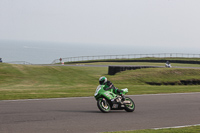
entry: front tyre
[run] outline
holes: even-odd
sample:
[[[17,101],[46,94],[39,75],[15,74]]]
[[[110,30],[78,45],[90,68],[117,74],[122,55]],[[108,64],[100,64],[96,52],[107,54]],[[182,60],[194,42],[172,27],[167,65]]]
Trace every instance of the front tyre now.
[[[100,110],[104,113],[108,113],[110,110],[111,109],[109,103],[104,99],[100,99],[97,101],[97,105]]]
[[[129,104],[125,104],[125,110],[128,112],[133,112],[135,109],[135,104],[133,100],[131,98],[127,97],[126,96],[125,101],[130,101],[130,103]]]

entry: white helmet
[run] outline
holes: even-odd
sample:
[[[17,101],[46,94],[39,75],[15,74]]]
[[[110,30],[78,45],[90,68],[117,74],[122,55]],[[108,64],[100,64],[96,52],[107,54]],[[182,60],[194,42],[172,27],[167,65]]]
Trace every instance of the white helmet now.
[[[107,82],[107,78],[103,76],[99,78],[99,84],[102,85],[106,83]]]

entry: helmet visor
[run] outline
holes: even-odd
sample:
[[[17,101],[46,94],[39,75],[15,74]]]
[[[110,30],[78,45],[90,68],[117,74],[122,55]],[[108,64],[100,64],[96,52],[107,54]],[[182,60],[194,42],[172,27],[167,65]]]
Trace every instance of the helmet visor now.
[[[104,81],[104,80],[98,82],[100,83],[98,84],[103,85]]]

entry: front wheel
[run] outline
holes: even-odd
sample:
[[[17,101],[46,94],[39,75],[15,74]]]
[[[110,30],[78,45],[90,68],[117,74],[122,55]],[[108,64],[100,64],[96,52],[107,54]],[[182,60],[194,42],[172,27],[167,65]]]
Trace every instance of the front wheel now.
[[[97,101],[97,105],[100,110],[104,113],[108,113],[110,110],[111,109],[109,103],[105,100],[107,99],[100,99]]]
[[[125,104],[125,110],[128,112],[133,112],[135,109],[135,104],[133,100],[131,98],[127,97],[126,96],[125,101],[129,101],[130,103],[129,104]]]

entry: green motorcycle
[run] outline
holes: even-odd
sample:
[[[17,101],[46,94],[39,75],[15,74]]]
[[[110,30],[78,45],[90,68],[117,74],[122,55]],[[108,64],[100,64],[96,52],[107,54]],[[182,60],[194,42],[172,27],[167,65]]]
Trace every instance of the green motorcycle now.
[[[112,110],[123,110],[123,109],[127,111],[128,112],[133,112],[135,109],[135,105],[134,101],[130,98],[129,97],[125,97],[125,100],[122,100],[122,97],[114,93],[113,94],[113,89],[108,90],[106,91],[103,89],[105,85],[99,85],[97,88],[95,93],[94,96],[97,101],[97,105],[100,110],[101,111],[105,113],[111,112],[109,111]],[[122,89],[123,91],[124,96],[127,92],[128,94],[128,90],[126,87],[125,89]]]

